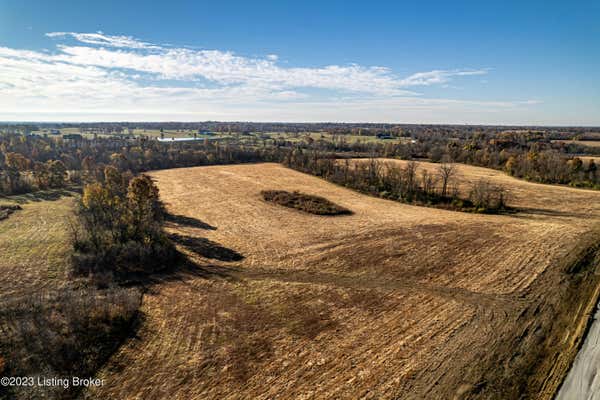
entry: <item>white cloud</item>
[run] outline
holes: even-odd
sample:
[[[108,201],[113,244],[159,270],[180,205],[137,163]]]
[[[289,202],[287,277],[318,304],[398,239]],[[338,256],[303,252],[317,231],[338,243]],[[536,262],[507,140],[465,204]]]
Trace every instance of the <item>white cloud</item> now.
[[[89,44],[123,48],[146,49],[158,48],[159,47],[152,44],[140,41],[129,36],[119,36],[105,35],[101,32],[93,33],[60,32],[51,32],[46,34],[47,37],[56,38],[71,37],[80,42]]]
[[[443,84],[450,81],[452,77],[459,76],[463,76],[482,75],[487,74],[487,69],[481,69],[477,70],[435,70],[427,72],[422,72],[416,73],[402,80],[402,84],[406,86],[418,86],[420,85],[427,86],[435,84]]]
[[[473,107],[484,109],[534,105],[535,101],[515,102],[472,102],[425,99],[409,89],[434,85],[445,85],[456,77],[487,74],[487,69],[437,70],[415,73],[402,79],[388,68],[378,66],[346,65],[331,65],[313,68],[281,66],[277,55],[269,54],[264,57],[245,57],[228,51],[196,49],[153,44],[127,36],[114,36],[101,33],[51,32],[47,36],[61,41],[53,52],[39,52],[22,49],[0,47],[0,108],[4,116],[25,113],[77,113],[88,115],[122,114],[133,115],[163,115],[171,113],[191,119],[213,118],[218,119],[252,119],[256,116],[271,120],[283,120],[285,115],[302,120],[314,120],[315,116],[334,120],[333,116],[339,115],[350,120],[373,120],[370,116],[389,116],[395,112]],[[74,39],[78,44],[68,43],[67,38]]]

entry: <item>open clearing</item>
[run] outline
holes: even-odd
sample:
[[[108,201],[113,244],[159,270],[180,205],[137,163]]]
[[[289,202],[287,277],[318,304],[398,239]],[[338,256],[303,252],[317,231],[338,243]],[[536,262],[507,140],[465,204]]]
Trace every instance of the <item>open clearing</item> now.
[[[515,215],[479,215],[412,206],[366,196],[275,164],[257,164],[176,169],[152,172],[169,211],[176,216],[169,229],[186,239],[182,247],[198,265],[165,276],[145,294],[142,309],[145,316],[136,337],[125,343],[98,375],[106,384],[85,394],[91,399],[269,399],[516,398],[523,393],[535,393],[537,398],[549,398],[568,368],[582,330],[580,323],[598,279],[590,278],[575,289],[563,269],[574,260],[581,242],[600,219],[600,192],[523,182],[489,169],[462,166],[458,169],[464,183],[484,177],[509,187],[515,198],[511,204],[525,210]],[[306,214],[262,201],[260,190],[295,190],[323,197],[353,211],[354,215],[327,217]],[[575,308],[566,313],[565,301]]]

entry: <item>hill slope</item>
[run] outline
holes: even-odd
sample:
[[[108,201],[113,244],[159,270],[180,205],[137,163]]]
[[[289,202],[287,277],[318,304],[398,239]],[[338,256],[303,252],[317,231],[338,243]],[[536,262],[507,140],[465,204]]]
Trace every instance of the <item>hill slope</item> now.
[[[197,265],[165,277],[144,298],[145,321],[135,340],[128,341],[99,374],[108,384],[86,394],[90,398],[135,399],[170,399],[409,398],[450,398],[457,397],[514,398],[525,392],[551,394],[562,369],[550,370],[558,363],[565,369],[580,331],[567,331],[581,316],[598,280],[585,271],[571,277],[563,271],[578,260],[600,215],[600,193],[521,182],[494,171],[461,166],[462,179],[471,179],[482,172],[511,185],[519,204],[529,210],[512,216],[477,215],[411,206],[366,196],[272,163],[165,170],[153,173],[170,212],[176,215],[171,227]],[[354,215],[332,217],[309,215],[262,201],[260,190],[295,190],[324,197],[353,211]]]

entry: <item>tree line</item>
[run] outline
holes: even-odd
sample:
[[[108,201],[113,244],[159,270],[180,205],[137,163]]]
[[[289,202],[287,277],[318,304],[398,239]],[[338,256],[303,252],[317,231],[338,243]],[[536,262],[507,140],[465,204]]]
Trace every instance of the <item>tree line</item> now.
[[[474,212],[495,213],[508,210],[509,193],[504,187],[482,180],[476,183],[467,196],[461,196],[458,186],[456,166],[451,163],[441,163],[435,172],[420,168],[416,162],[410,161],[403,166],[390,162],[383,162],[373,158],[362,160],[340,160],[330,155],[317,152],[307,152],[297,149],[287,154],[282,163],[288,167],[323,178],[333,183],[348,187],[363,193],[411,204]]]
[[[314,139],[310,137],[280,138],[262,138],[254,136],[250,139],[223,142],[209,141],[164,144],[147,138],[126,139],[117,137],[69,140],[53,137],[12,133],[0,133],[0,195],[23,193],[36,190],[82,184],[101,179],[106,166],[111,166],[122,172],[130,171],[135,174],[149,170],[219,164],[272,161],[280,162],[293,151],[332,153],[338,158],[357,157],[361,158],[376,157],[398,158],[408,160],[428,160],[439,163],[443,160],[486,167],[504,171],[513,176],[542,183],[554,183],[600,189],[600,174],[594,160],[585,161],[569,154],[571,144],[553,143],[549,134],[535,131],[492,133],[485,131],[478,132],[472,127],[460,134],[455,133],[459,128],[429,129],[422,128],[411,134],[414,139],[408,142],[370,141],[350,141],[343,135]]]

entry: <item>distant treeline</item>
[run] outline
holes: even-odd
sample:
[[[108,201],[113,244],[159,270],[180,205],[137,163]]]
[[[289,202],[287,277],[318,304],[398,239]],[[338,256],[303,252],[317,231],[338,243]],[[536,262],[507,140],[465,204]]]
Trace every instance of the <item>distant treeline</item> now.
[[[58,188],[72,184],[80,184],[101,179],[106,166],[111,166],[122,172],[130,171],[134,174],[150,170],[206,165],[271,161],[279,160],[276,147],[240,146],[213,142],[190,144],[182,143],[165,145],[153,140],[128,140],[117,138],[107,138],[68,140],[57,138],[38,136],[27,136],[16,134],[0,134],[0,194],[15,194],[50,188]]]
[[[495,135],[502,132],[536,132],[546,134],[552,139],[570,139],[577,135],[584,137],[590,132],[600,132],[600,128],[580,127],[507,126],[501,125],[462,125],[412,124],[366,123],[337,123],[327,122],[315,123],[247,122],[241,121],[233,122],[205,121],[201,122],[136,122],[72,123],[47,123],[27,124],[17,123],[0,125],[0,129],[14,132],[19,131],[24,133],[46,129],[53,129],[76,128],[84,132],[100,131],[107,132],[123,132],[130,129],[153,130],[208,130],[220,132],[289,132],[293,133],[312,132],[325,132],[337,134],[360,134],[373,135],[378,132],[394,133],[399,136],[416,135],[429,135],[436,134],[457,137],[470,136],[483,133],[489,135]]]
[[[13,194],[92,181],[101,176],[106,166],[112,166],[121,172],[131,171],[133,174],[150,170],[207,165],[270,161],[281,162],[293,151],[332,153],[338,158],[361,157],[385,157],[409,160],[426,159],[435,162],[445,160],[503,170],[514,176],[536,182],[566,184],[579,187],[600,188],[600,174],[594,161],[584,161],[571,155],[578,145],[551,141],[551,133],[536,131],[518,131],[491,134],[494,130],[475,132],[478,127],[436,127],[418,126],[419,131],[410,133],[414,139],[398,143],[394,141],[364,141],[350,140],[343,134],[316,139],[305,136],[270,138],[253,137],[244,141],[202,141],[191,143],[162,143],[143,137],[132,139],[109,137],[66,139],[57,137],[11,133],[0,133],[0,194]]]

